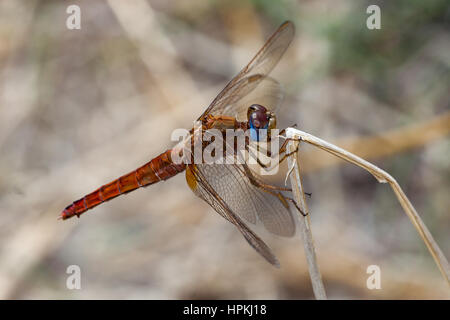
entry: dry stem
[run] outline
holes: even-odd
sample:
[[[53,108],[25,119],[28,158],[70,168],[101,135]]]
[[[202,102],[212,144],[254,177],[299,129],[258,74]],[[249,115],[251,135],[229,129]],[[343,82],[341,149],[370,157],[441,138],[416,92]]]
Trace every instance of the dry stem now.
[[[328,152],[342,159],[361,167],[369,172],[381,183],[389,183],[400,203],[402,207],[426,245],[434,259],[448,285],[450,285],[450,272],[449,263],[429,231],[395,179],[390,174],[361,158],[349,152],[310,134],[293,128],[289,128],[285,130],[287,138],[295,139],[299,139]]]
[[[313,289],[316,299],[321,300],[327,299],[319,268],[316,257],[311,229],[311,225],[308,212],[309,212],[306,202],[300,175],[298,156],[298,152],[294,152],[299,143],[298,141],[289,141],[288,150],[293,153],[288,158],[288,163],[294,174],[290,174],[291,183],[293,195],[296,202],[299,207],[306,216],[299,214],[299,224],[309,271]]]

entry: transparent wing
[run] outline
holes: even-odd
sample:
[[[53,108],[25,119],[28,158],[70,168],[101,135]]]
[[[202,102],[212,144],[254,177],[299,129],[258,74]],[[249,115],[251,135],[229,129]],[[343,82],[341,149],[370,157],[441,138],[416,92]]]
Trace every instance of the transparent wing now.
[[[261,238],[260,238],[250,229],[246,225],[239,216],[234,213],[228,204],[217,192],[212,186],[204,174],[204,169],[211,165],[189,165],[186,175],[192,175],[196,182],[195,187],[191,189],[195,192],[194,193],[205,201],[218,213],[236,226],[250,245],[263,257],[270,263],[275,266],[279,267],[279,262],[268,246],[264,242]]]
[[[241,113],[240,107],[249,107],[242,104],[238,105],[237,102],[254,90],[268,78],[267,76],[279,61],[291,42],[293,38],[295,30],[293,23],[288,21],[280,26],[277,30],[268,40],[246,67],[243,68],[226,86],[213,101],[205,111],[199,118],[200,120],[208,114],[216,115],[221,114],[234,116],[234,113]],[[274,79],[268,80],[273,83]],[[233,104],[235,107],[228,107]]]
[[[275,111],[281,106],[284,98],[283,89],[280,83],[274,79],[269,77],[263,77],[259,75],[248,77],[242,79],[233,86],[223,101],[218,101],[215,108],[211,111],[210,115],[225,115],[234,117],[239,121],[247,121],[247,111],[249,106],[256,103],[262,105],[268,109],[268,110]]]
[[[286,237],[292,237],[295,233],[295,223],[291,212],[276,195],[276,193],[265,190],[253,184],[250,179],[252,178],[258,182],[263,183],[245,164],[201,164],[197,166],[203,177],[213,189],[218,196],[225,202],[232,213],[237,215],[244,220],[253,224],[257,223],[259,220],[269,232]]]

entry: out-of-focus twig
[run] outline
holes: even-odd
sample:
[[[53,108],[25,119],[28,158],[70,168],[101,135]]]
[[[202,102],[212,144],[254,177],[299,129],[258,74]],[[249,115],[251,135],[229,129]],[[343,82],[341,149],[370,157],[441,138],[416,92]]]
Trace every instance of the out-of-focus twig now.
[[[418,124],[394,130],[375,136],[346,139],[337,142],[336,144],[341,145],[343,149],[347,150],[352,153],[357,152],[361,157],[370,159],[387,156],[405,151],[412,148],[423,146],[430,142],[446,136],[450,133],[450,111],[429,120]],[[318,150],[312,150],[302,155],[302,162],[304,163],[305,171],[309,172],[318,170],[341,163],[336,157],[322,157],[318,156]]]
[[[327,299],[322,279],[315,252],[314,242],[312,236],[310,219],[308,213],[308,209],[305,198],[300,173],[298,157],[298,153],[294,151],[299,144],[299,141],[289,141],[288,146],[288,150],[292,153],[288,158],[289,167],[293,169],[293,174],[290,174],[290,177],[293,195],[296,202],[299,207],[305,215],[299,214],[300,227],[300,231],[302,238],[310,276],[315,297],[319,300]]]
[[[162,29],[156,18],[153,10],[147,2],[142,0],[138,0],[131,3],[123,1],[109,0],[108,3],[128,36],[135,43],[138,48],[141,58],[148,68],[152,76],[156,80],[155,85],[168,103],[170,110],[185,104],[187,99],[193,100],[200,99],[200,96],[189,73],[185,71],[174,47],[170,41],[164,34]]]
[[[7,33],[7,37],[0,35],[1,48],[0,49],[0,117],[1,121],[0,130],[0,148],[8,136],[29,114],[32,110],[36,92],[36,81],[38,77],[38,72],[32,63],[18,59],[2,57],[2,54],[14,56],[14,54],[20,55],[21,50],[23,50],[22,44],[28,41],[30,27],[33,23],[33,19],[38,2],[30,1],[9,5],[3,1],[0,7],[0,20],[4,27],[9,24],[11,18],[20,15],[20,24],[11,24]],[[16,94],[20,92],[23,94]]]
[[[23,282],[29,270],[36,265],[46,256],[62,245],[65,238],[72,232],[76,225],[69,225],[64,229],[60,228],[55,218],[55,214],[61,206],[61,201],[58,200],[51,204],[48,209],[37,217],[33,216],[23,221],[14,233],[2,243],[3,247],[0,253],[0,284],[0,299],[8,299],[15,298],[16,292],[24,283]]]
[[[328,152],[342,159],[361,167],[369,172],[381,183],[389,183],[396,195],[402,207],[426,245],[434,259],[448,285],[450,285],[450,269],[448,261],[435,241],[413,206],[395,179],[390,174],[361,158],[345,150],[325,141],[310,134],[293,128],[286,128],[286,137],[289,139],[299,139]]]
[[[244,65],[248,63],[249,58],[247,50],[243,50],[244,47],[251,52],[263,42],[264,38],[260,23],[254,7],[251,2],[247,2],[243,5],[239,4],[238,9],[233,6],[226,6],[221,12],[228,38],[232,44],[231,49],[232,60],[234,61],[234,65],[238,68],[237,71]]]

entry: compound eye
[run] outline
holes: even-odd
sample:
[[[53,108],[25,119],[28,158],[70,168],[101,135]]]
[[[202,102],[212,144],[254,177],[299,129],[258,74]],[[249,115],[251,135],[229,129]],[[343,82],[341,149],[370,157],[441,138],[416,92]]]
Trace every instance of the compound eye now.
[[[269,119],[266,113],[261,110],[256,110],[251,112],[249,117],[250,127],[256,129],[266,129],[268,125],[269,121]]]
[[[249,107],[250,110],[255,111],[267,112],[267,109],[263,106],[258,104],[254,104]]]
[[[256,119],[259,121],[263,120],[263,117],[260,115],[267,113],[267,109],[263,106],[258,104],[252,104],[248,109],[247,116],[247,120],[250,121],[252,120],[250,119]]]

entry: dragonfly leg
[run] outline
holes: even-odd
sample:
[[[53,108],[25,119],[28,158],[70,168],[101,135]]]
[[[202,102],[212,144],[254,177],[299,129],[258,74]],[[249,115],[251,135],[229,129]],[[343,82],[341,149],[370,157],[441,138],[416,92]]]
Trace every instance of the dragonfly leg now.
[[[277,163],[272,166],[265,164],[261,161],[257,155],[256,155],[248,148],[249,153],[251,153],[252,157],[256,159],[257,163],[267,172],[270,171],[280,164],[284,161],[286,160],[286,158],[295,153],[298,152],[298,147],[297,145],[296,149],[290,152],[286,152],[286,147],[288,142],[292,140],[293,141],[298,141],[298,139],[288,138],[283,142],[283,143],[278,152],[276,155],[272,155],[270,151],[271,150],[264,149],[260,149],[258,146],[258,151],[260,150],[266,153],[269,157],[274,158],[278,156],[282,155],[281,159],[277,161]]]
[[[296,149],[290,152],[286,152],[286,146],[289,141],[299,141],[299,139],[290,138],[286,138],[279,150],[278,154],[274,156],[283,155],[279,161],[272,167],[262,162],[257,155],[255,155],[248,147],[248,151],[254,159],[255,158],[259,166],[260,166],[267,172],[271,170],[281,163],[287,159],[287,157],[299,151],[297,145]],[[267,192],[270,190],[279,191],[283,191],[292,192],[292,189],[288,188],[280,187],[267,184],[260,182],[255,179],[250,178],[251,183],[257,187]],[[293,199],[284,196],[278,192],[274,194],[273,192],[268,192],[272,194],[272,195],[283,198],[282,203],[287,203],[283,200],[288,200],[295,204],[296,207],[302,215],[306,216],[298,207]],[[262,149],[257,149],[264,151],[269,154],[270,150]],[[305,192],[305,194],[310,198],[312,194]],[[281,134],[286,130],[284,129],[279,133]],[[253,177],[253,175],[249,174],[248,177]],[[275,157],[271,155],[271,158]]]
[[[304,213],[298,206],[294,199],[291,198],[283,195],[280,191],[283,191],[292,192],[292,189],[288,188],[280,187],[268,184],[262,182],[257,180],[252,174],[248,168],[245,169],[245,170],[250,181],[253,185],[261,190],[270,194],[278,198],[283,205],[287,208],[289,208],[289,204],[288,201],[292,203],[299,212],[304,216],[308,215],[308,213]],[[309,193],[304,193],[307,194]]]
[[[285,140],[280,148],[279,153],[280,155],[282,152],[286,152],[286,148],[289,141],[301,141],[301,137],[300,139],[292,138],[285,138]],[[288,155],[290,155],[294,153],[298,152],[298,145],[295,150],[289,153]]]
[[[280,149],[280,153],[284,152],[284,154],[282,158],[279,162],[280,163],[284,161],[287,157],[293,154],[298,152],[298,144],[293,152],[286,152],[286,148],[288,140],[289,141],[299,141],[302,139],[286,138],[286,139],[281,148]],[[312,194],[313,193],[304,192],[304,194],[311,198]],[[293,125],[296,126],[296,124]]]
[[[286,130],[286,128],[282,129],[279,133],[280,136],[281,134],[281,136],[285,134]],[[293,127],[297,127],[297,124],[295,123],[291,126]]]
[[[304,213],[298,206],[294,199],[287,197],[285,198],[290,201],[300,213],[301,214],[305,217],[310,213]]]

